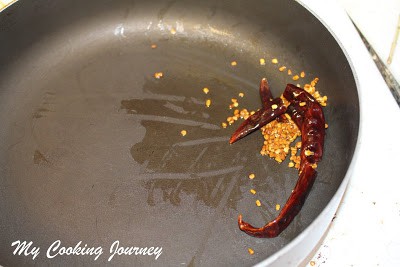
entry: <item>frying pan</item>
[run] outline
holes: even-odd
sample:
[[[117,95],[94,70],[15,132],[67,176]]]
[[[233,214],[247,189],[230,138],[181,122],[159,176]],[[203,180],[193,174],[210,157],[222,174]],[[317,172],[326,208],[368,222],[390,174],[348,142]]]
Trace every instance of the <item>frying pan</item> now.
[[[19,1],[0,13],[0,197],[0,264],[7,266],[20,265],[90,265],[94,264],[184,266],[281,265],[298,264],[314,246],[330,222],[344,191],[357,140],[359,124],[359,106],[356,82],[349,63],[339,44],[319,20],[300,4],[292,1],[247,0],[211,1],[178,0],[168,1],[97,0],[93,1],[38,0],[34,1]],[[253,225],[260,226],[277,216],[276,204],[284,205],[297,180],[297,171],[259,154],[264,139],[257,132],[230,146],[227,141],[239,122],[223,130],[220,123],[233,113],[227,107],[241,91],[245,96],[239,99],[240,106],[255,110],[261,107],[257,86],[262,76],[269,79],[274,97],[280,95],[287,83],[294,82],[288,74],[277,70],[282,64],[296,73],[305,71],[306,77],[297,81],[303,85],[317,76],[320,80],[316,88],[328,98],[328,106],[324,110],[328,125],[324,157],[318,168],[318,177],[304,207],[289,227],[275,239],[259,239],[248,236],[238,229],[237,217],[240,212]],[[104,253],[96,260],[94,255],[59,255],[53,258],[46,257],[47,249],[58,239],[63,246],[101,247]],[[117,255],[109,262],[110,248],[116,240],[120,247],[162,247],[162,253],[156,260],[154,256]],[[31,242],[41,249],[34,261],[31,256],[13,255],[12,243],[17,240]],[[163,72],[162,79],[154,79],[155,72]],[[203,104],[208,97],[212,101],[209,109]],[[206,96],[201,90],[207,86],[211,91]],[[262,207],[255,206],[256,198],[262,201]],[[252,181],[247,178],[251,172],[257,176]],[[259,58],[266,58],[266,65],[260,65]],[[277,58],[280,64],[271,64],[271,58]],[[255,197],[249,193],[250,188],[257,191]],[[247,251],[248,247],[256,251],[252,256]],[[181,130],[187,130],[187,136],[180,135]]]

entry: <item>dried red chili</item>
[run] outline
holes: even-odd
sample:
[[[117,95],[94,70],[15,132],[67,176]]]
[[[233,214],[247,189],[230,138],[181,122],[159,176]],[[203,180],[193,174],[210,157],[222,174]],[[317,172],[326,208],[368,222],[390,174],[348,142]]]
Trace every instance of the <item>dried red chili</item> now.
[[[287,84],[283,96],[291,103],[287,109],[282,106],[280,108],[289,114],[296,124],[301,129],[302,139],[302,144],[300,154],[301,159],[300,163],[299,178],[294,189],[277,218],[260,228],[256,228],[242,220],[242,215],[239,215],[238,222],[239,228],[243,231],[252,236],[259,237],[276,237],[289,225],[301,209],[314,183],[317,173],[315,170],[317,164],[322,158],[325,133],[325,120],[322,108],[318,102],[309,94],[302,89],[291,84]],[[238,140],[248,134],[248,124],[257,125],[262,121],[268,121],[271,117],[271,113],[266,113],[267,118],[263,118],[263,113],[260,113],[250,121],[245,121],[232,137],[234,141]]]

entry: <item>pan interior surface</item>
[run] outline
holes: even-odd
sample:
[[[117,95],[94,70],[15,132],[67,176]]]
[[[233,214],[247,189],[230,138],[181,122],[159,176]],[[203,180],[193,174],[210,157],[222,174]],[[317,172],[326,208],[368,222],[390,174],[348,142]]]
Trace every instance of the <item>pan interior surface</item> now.
[[[324,209],[342,182],[353,154],[358,132],[359,112],[356,85],[346,58],[334,39],[318,20],[296,3],[287,1],[243,1],[109,1],[20,1],[0,14],[1,35],[0,54],[0,168],[1,211],[0,226],[0,263],[4,265],[39,264],[54,263],[79,265],[95,263],[95,255],[75,256],[59,255],[52,259],[46,258],[46,250],[55,240],[60,240],[63,246],[74,246],[80,241],[90,247],[102,247],[103,253],[96,262],[124,265],[252,265],[265,259],[277,252],[302,232]],[[328,97],[328,105],[324,110],[329,127],[327,133],[324,158],[318,168],[318,177],[303,209],[293,222],[279,237],[272,239],[257,239],[247,236],[238,229],[237,217],[240,212],[248,222],[260,226],[277,216],[276,204],[283,206],[297,180],[297,170],[287,168],[287,160],[281,164],[259,153],[264,140],[259,131],[233,145],[229,145],[228,140],[240,121],[224,129],[220,125],[234,112],[228,108],[232,98],[238,99],[240,108],[255,110],[261,107],[257,85],[264,76],[270,81],[274,96],[280,95],[287,83],[295,83],[287,73],[277,70],[282,64],[298,73],[305,71],[306,77],[298,81],[302,85],[319,76],[318,90]],[[116,255],[108,262],[117,240],[120,247],[162,247],[162,253],[156,260],[154,256]],[[28,257],[12,255],[11,243],[17,240],[31,241],[42,249],[35,261]],[[256,173],[256,179],[248,180],[249,173]],[[262,202],[261,208],[254,205],[257,198]],[[164,74],[159,80],[153,76],[158,72]],[[271,63],[272,57],[280,60],[277,65]],[[260,65],[259,58],[266,59],[266,65]],[[257,253],[249,255],[247,248],[251,248]],[[256,189],[257,195],[251,195],[249,189]],[[203,92],[204,86],[210,89],[208,95]],[[208,98],[212,101],[209,107],[204,104]]]

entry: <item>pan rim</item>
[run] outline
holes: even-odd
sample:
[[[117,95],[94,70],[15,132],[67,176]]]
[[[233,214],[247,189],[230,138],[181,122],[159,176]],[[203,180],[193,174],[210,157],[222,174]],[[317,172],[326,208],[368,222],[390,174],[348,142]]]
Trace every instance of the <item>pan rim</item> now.
[[[335,193],[321,212],[312,222],[309,226],[304,229],[301,233],[282,248],[264,260],[255,265],[259,267],[279,263],[284,264],[283,259],[284,255],[289,255],[292,250],[297,246],[301,245],[306,239],[316,228],[320,228],[324,221],[328,218],[328,224],[323,226],[322,233],[317,240],[313,240],[314,243],[308,252],[309,254],[323,238],[323,234],[327,232],[330,224],[332,221],[332,217],[328,216],[333,210],[335,214],[340,206],[341,201],[343,198],[359,154],[361,138],[363,116],[362,107],[360,104],[360,83],[353,63],[347,51],[342,43],[337,36],[325,21],[301,0],[294,1],[304,8],[319,21],[334,39],[346,58],[352,72],[356,87],[359,112],[359,117],[357,139],[352,157],[343,180]],[[307,254],[296,264],[298,264],[307,257]]]

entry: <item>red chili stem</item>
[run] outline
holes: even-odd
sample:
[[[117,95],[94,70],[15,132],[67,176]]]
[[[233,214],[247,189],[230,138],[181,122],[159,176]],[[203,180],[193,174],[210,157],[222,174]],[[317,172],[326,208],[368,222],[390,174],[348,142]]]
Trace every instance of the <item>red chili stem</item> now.
[[[263,108],[267,108],[271,107],[273,98],[272,95],[268,81],[266,78],[263,78],[260,83],[259,91],[262,104]]]
[[[259,91],[262,104],[263,108],[270,108],[273,103],[273,98],[268,81],[266,78],[263,78],[260,83]],[[284,122],[288,120],[286,118],[283,114],[279,116],[278,116],[277,120],[280,122]]]

